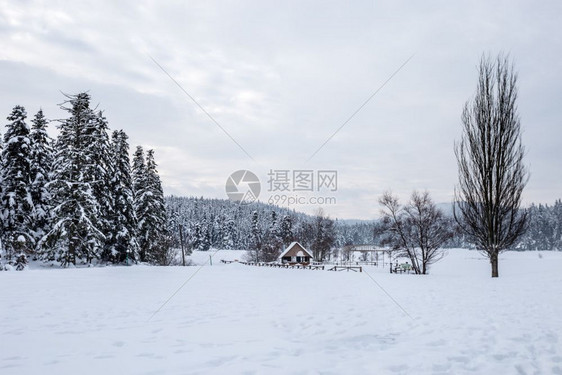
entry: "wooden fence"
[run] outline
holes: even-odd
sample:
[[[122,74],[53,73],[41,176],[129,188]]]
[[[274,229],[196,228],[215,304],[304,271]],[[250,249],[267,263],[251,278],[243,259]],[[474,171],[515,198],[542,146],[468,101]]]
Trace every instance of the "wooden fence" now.
[[[332,271],[344,271],[362,272],[362,266],[339,266],[337,265],[327,270]]]
[[[273,263],[259,262],[238,262],[245,265],[261,267],[281,268],[294,269],[299,269],[320,270],[324,270],[326,266],[322,265],[313,265],[291,264]]]

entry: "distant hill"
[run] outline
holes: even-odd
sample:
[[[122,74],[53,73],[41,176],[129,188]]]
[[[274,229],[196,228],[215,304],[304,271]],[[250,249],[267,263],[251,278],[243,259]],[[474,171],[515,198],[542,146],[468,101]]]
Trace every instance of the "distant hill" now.
[[[445,215],[453,217],[453,203],[451,202],[442,202],[440,203],[436,203],[437,208],[441,209]]]

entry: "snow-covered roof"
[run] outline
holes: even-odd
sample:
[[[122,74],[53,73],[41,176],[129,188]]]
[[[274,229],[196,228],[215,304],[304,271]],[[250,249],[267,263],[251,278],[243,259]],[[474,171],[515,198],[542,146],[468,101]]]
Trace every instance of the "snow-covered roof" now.
[[[302,249],[303,249],[306,254],[310,257],[312,258],[314,256],[305,248],[299,243],[295,241],[290,244],[280,256],[280,258],[284,257],[293,247],[297,245]]]

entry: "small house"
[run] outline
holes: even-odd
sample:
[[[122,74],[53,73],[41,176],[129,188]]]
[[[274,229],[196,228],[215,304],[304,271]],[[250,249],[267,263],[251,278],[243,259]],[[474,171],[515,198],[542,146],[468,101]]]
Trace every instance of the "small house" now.
[[[313,259],[313,255],[307,250],[298,242],[292,242],[285,250],[280,256],[281,262],[291,264],[301,264],[308,265]]]

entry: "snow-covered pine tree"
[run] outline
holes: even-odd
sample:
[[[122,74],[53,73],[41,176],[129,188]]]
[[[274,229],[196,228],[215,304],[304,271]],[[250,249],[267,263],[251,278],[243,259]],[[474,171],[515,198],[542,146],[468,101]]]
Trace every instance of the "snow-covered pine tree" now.
[[[112,155],[112,151],[108,133],[109,129],[107,119],[103,116],[103,112],[99,111],[94,117],[92,121],[86,122],[84,131],[85,137],[84,153],[88,162],[85,167],[84,176],[89,183],[92,189],[92,194],[97,203],[99,208],[98,221],[99,229],[105,234],[105,238],[103,250],[101,254],[101,259],[105,261],[113,261],[117,260],[113,257],[111,247],[115,240],[116,230],[112,225],[111,220],[113,216],[112,187],[112,178],[115,174]]]
[[[42,241],[42,257],[46,260],[58,261],[64,266],[74,264],[78,261],[90,262],[101,255],[105,239],[99,220],[99,205],[93,193],[92,184],[93,176],[86,174],[96,169],[96,162],[91,153],[92,149],[90,144],[92,137],[89,131],[97,120],[96,116],[90,107],[90,96],[86,93],[80,93],[76,95],[67,95],[67,101],[61,105],[62,109],[70,113],[70,118],[62,121],[58,126],[60,133],[55,145],[55,154],[53,166],[52,180],[48,186],[54,201],[54,207],[52,211],[53,223],[52,228]]]
[[[199,248],[200,251],[206,251],[210,250],[211,246],[211,234],[209,229],[210,227],[208,223],[205,223],[204,227],[203,228],[202,235]]]
[[[277,213],[273,210],[271,213],[271,220],[262,249],[263,261],[267,262],[271,262],[276,260],[281,252],[283,246],[283,242],[281,237],[279,233],[279,229],[277,223]]]
[[[110,220],[110,224],[112,235],[110,241],[110,248],[111,260],[118,262],[124,262],[135,261],[138,257],[138,244],[136,236],[136,221],[133,203],[133,187],[129,157],[129,150],[128,137],[123,130],[113,131],[112,138],[112,157],[113,173],[110,190],[112,194],[112,207]]]
[[[31,145],[31,163],[30,168],[31,190],[31,194],[33,205],[32,217],[33,223],[33,234],[35,239],[35,243],[38,244],[43,236],[50,231],[50,227],[51,197],[47,187],[50,180],[50,173],[53,161],[53,152],[52,141],[47,132],[47,126],[48,122],[45,118],[42,110],[39,110],[32,121],[31,134],[30,133]]]
[[[562,200],[558,199],[554,204],[554,219],[556,222],[556,234],[555,249],[558,250],[562,250]]]
[[[190,248],[194,250],[199,250],[200,244],[201,246],[202,233],[201,224],[197,222],[194,226],[191,238],[190,244]]]
[[[538,226],[538,208],[533,202],[528,209],[529,220],[528,227],[527,231],[521,240],[519,244],[520,248],[524,250],[538,250],[539,248],[537,243],[537,239],[541,237],[540,234],[540,229]]]
[[[235,223],[233,219],[228,219],[226,222],[226,226],[224,230],[224,236],[222,240],[224,250],[225,249],[229,249],[227,250],[233,249],[235,248],[236,238],[236,232]]]
[[[220,249],[224,249],[224,243],[223,245],[225,226],[225,220],[224,215],[220,214],[215,216],[210,227],[210,238],[209,249],[213,244]]]
[[[140,260],[158,264],[165,264],[168,260],[169,240],[167,230],[167,220],[163,192],[159,175],[155,163],[153,150],[148,151],[146,157],[146,165],[144,161],[144,153],[142,147],[138,146],[134,156],[133,167],[134,205],[137,222],[137,236],[140,248],[139,252]]]
[[[4,250],[4,257],[8,263],[26,262],[26,256],[34,251],[34,239],[32,235],[32,214],[33,206],[31,196],[31,180],[30,169],[31,147],[30,130],[25,121],[27,115],[23,106],[15,106],[7,119],[11,122],[6,125],[7,130],[4,136],[4,144],[1,159],[1,188],[0,211],[2,218],[2,243]]]
[[[185,229],[182,222],[177,210],[169,207],[169,203],[166,201],[166,211],[168,215],[167,228],[168,233],[173,234],[171,241],[171,246],[174,248],[181,248],[183,238],[185,234]],[[183,241],[184,246],[186,241]],[[181,235],[179,234],[181,229]],[[185,252],[185,246],[184,249]]]
[[[153,261],[159,264],[166,264],[168,261],[168,256],[170,240],[167,228],[167,216],[163,190],[160,177],[156,168],[157,166],[154,155],[154,150],[150,149],[147,153],[146,163],[147,167],[147,183],[152,193],[154,225],[153,229],[153,233],[155,241],[151,247],[151,257]],[[207,237],[210,246],[210,235],[208,232]]]
[[[250,241],[250,250],[249,252],[251,257],[251,261],[256,262],[261,261],[262,256],[261,251],[262,253],[262,246],[261,231],[259,227],[259,216],[258,211],[254,211],[252,214],[251,228]]]
[[[145,231],[144,218],[146,210],[147,180],[147,171],[143,147],[138,145],[133,156],[132,174],[133,190],[133,207],[136,220],[136,229],[137,239],[139,246],[139,260],[142,262],[147,262],[147,257],[146,252],[148,239],[146,238],[147,232]]]
[[[211,238],[209,228],[209,224],[205,218],[201,223],[196,223],[194,228],[192,244],[192,249],[199,251],[208,251],[211,247]]]
[[[284,247],[288,247],[294,239],[293,228],[293,221],[290,215],[285,215],[282,220],[281,224],[280,235],[282,239]]]

